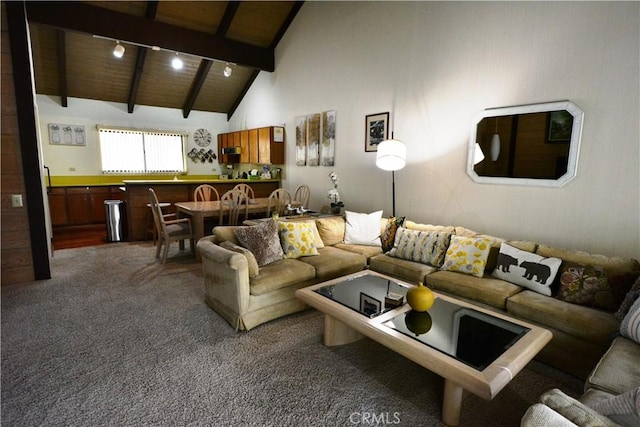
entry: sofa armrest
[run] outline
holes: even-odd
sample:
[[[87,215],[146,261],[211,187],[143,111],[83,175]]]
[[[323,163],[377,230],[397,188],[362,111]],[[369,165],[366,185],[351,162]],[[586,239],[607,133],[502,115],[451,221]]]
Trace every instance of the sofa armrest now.
[[[198,241],[197,248],[201,255],[205,285],[205,293],[208,301],[226,312],[221,314],[227,318],[227,312],[234,316],[240,316],[248,311],[250,291],[249,271],[247,259],[243,254],[228,250],[216,244],[214,236],[205,236]]]
[[[550,408],[540,403],[536,403],[528,408],[521,421],[520,427],[546,427],[550,426],[559,427],[578,427],[578,426]]]
[[[599,413],[575,399],[567,395],[558,389],[552,389],[541,396],[540,402],[570,421],[579,426],[608,427],[615,427],[618,425],[607,417]]]

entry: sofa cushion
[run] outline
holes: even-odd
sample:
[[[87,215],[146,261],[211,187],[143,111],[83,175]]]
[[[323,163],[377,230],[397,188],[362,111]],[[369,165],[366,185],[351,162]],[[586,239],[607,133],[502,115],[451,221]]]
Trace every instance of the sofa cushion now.
[[[453,271],[465,274],[470,274],[479,277],[483,276],[488,256],[493,240],[481,237],[473,238],[475,237],[451,236],[450,244],[445,255],[444,263],[440,269]]]
[[[377,246],[356,245],[340,243],[333,246],[335,247],[344,250],[352,252],[365,256],[368,260],[372,257],[382,253],[382,248]]]
[[[303,256],[309,256],[318,255],[318,251],[315,245],[315,237],[313,231],[315,227],[315,223],[299,222],[286,222],[278,221],[278,228],[281,245],[287,258],[299,258]]]
[[[249,276],[250,278],[259,275],[259,267],[254,255],[251,251],[230,241],[226,240],[220,243],[219,246],[229,250],[243,254],[247,258]]]
[[[439,271],[429,274],[426,278],[426,282],[431,288],[471,300],[480,302],[499,309],[505,310],[508,298],[522,291],[522,288],[511,283],[486,275],[482,278],[449,271]]]
[[[299,258],[298,261],[306,263],[315,268],[317,280],[326,280],[363,270],[366,266],[366,258],[359,254],[353,252],[342,250],[331,246],[327,246],[318,250],[319,254],[318,256]]]
[[[636,277],[628,273],[611,273],[602,267],[568,262],[563,262],[558,275],[559,288],[556,298],[570,303],[600,308],[611,311],[617,311],[631,287]]]
[[[250,279],[250,293],[253,295],[262,295],[280,289],[294,285],[306,280],[313,279],[316,275],[315,269],[311,266],[298,260],[286,258],[273,262],[260,268],[258,275]]]
[[[381,210],[369,214],[363,213],[359,213],[348,211],[345,212],[346,220],[344,243],[349,244],[353,244],[375,246],[381,246],[380,233],[380,228],[382,215],[383,211]]]
[[[241,226],[217,226],[213,228],[213,234],[216,238],[216,242],[229,241],[235,244],[239,245],[240,243],[237,238],[235,234],[235,230]]]
[[[552,295],[551,287],[562,261],[558,258],[546,258],[530,252],[520,250],[506,243],[502,243],[498,257],[497,265],[492,274],[493,276],[527,288],[548,296]]]
[[[640,344],[640,299],[637,299],[632,306],[622,321],[620,327],[620,331],[623,336],[632,340],[638,344]]]
[[[393,257],[422,263],[437,267],[441,266],[444,259],[445,253],[449,245],[452,233],[448,232],[423,231],[411,230],[401,227],[397,231],[393,249],[388,254]]]
[[[393,257],[386,254],[381,254],[373,257],[369,260],[369,268],[375,271],[397,277],[412,283],[424,282],[427,275],[437,270],[436,267],[424,264]]]
[[[610,271],[621,272],[640,272],[640,264],[637,259],[617,257],[609,257],[604,255],[592,254],[586,252],[574,250],[570,250],[555,248],[545,245],[539,245],[535,253],[545,257],[555,257],[560,258],[564,261],[589,265],[600,266]]]
[[[600,360],[587,379],[585,386],[586,389],[593,388],[617,395],[630,390],[640,385],[640,362],[640,345],[630,340],[623,337],[616,337]]]
[[[346,226],[344,218],[337,216],[332,217],[320,218],[316,219],[316,225],[321,238],[325,246],[331,246],[344,241],[345,228]]]
[[[541,325],[553,328],[595,344],[606,346],[609,342],[612,336],[618,329],[619,324],[611,313],[593,308],[581,306],[560,301],[554,298],[545,296],[529,290],[526,290],[509,298],[507,302],[507,311],[516,317],[532,321]]]
[[[386,225],[381,235],[381,239],[382,251],[386,253],[392,249],[395,241],[395,236],[398,228],[403,226],[405,221],[405,217],[389,217]]]
[[[236,228],[234,232],[238,240],[242,246],[250,250],[254,255],[260,267],[264,266],[278,260],[280,260],[285,256],[281,246],[277,223],[275,220],[268,220],[253,226],[243,227]]]

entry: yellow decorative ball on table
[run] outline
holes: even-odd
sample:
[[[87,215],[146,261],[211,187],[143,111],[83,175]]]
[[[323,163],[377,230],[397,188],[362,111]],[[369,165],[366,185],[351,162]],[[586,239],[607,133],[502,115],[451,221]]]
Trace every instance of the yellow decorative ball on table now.
[[[433,305],[434,301],[434,297],[433,292],[429,288],[424,286],[422,282],[418,282],[418,286],[414,287],[408,290],[406,295],[408,304],[410,305],[412,309],[419,312],[423,312],[428,310]]]

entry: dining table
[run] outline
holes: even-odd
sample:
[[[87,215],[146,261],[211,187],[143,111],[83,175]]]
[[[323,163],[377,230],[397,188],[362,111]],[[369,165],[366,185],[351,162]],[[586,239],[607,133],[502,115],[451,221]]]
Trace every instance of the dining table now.
[[[220,215],[221,205],[224,210],[224,205],[219,201],[197,201],[175,202],[174,204],[178,217],[190,217],[194,234],[194,238],[196,242],[205,235],[204,224],[204,220],[211,217],[218,218]],[[268,208],[268,198],[256,198],[250,200],[248,206],[248,213],[251,214],[266,212]]]

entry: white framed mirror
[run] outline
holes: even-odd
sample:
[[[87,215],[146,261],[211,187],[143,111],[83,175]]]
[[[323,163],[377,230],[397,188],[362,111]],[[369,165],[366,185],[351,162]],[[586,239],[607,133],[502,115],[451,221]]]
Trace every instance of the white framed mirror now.
[[[577,173],[578,160],[584,112],[570,101],[551,102],[489,109],[485,110],[474,120],[468,145],[467,164],[467,173],[476,183],[553,187],[561,187],[573,179]]]

